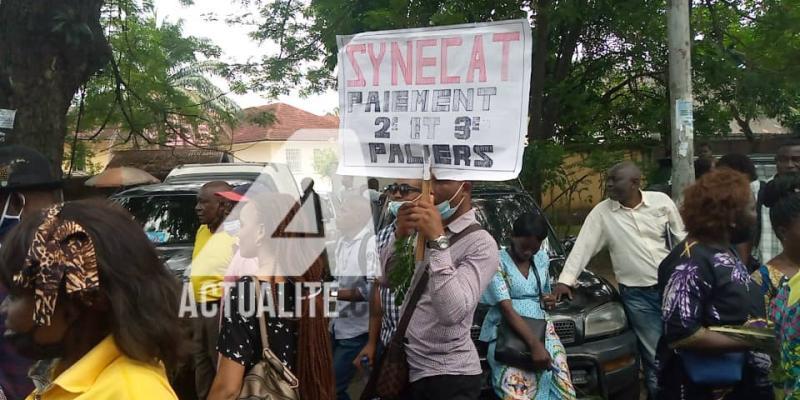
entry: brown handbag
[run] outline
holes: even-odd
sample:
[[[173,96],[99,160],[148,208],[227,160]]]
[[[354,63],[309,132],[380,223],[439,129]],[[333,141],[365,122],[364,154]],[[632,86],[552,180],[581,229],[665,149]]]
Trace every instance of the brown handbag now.
[[[426,287],[429,279],[428,269],[426,265],[425,270],[416,285],[398,325],[397,330],[390,340],[389,344],[385,350],[380,363],[379,369],[375,375],[374,393],[383,400],[399,399],[409,385],[409,370],[406,356],[404,339],[406,331],[415,307]]]
[[[405,335],[413,313],[420,298],[427,287],[429,276],[428,265],[419,280],[416,284],[402,314],[396,330],[371,375],[360,400],[371,400],[377,397],[383,400],[389,400],[400,399],[406,392],[410,385],[409,370],[405,349]],[[451,237],[450,242],[451,246],[459,240],[471,233],[483,229],[479,224],[473,224]]]
[[[280,360],[272,351],[269,346],[268,335],[264,316],[261,312],[258,317],[262,349],[262,360],[250,369],[246,374],[244,378],[241,391],[238,397],[239,400],[299,400],[299,381],[291,371]],[[260,295],[261,284],[256,277],[252,277],[255,283],[256,297],[256,305],[262,305]]]

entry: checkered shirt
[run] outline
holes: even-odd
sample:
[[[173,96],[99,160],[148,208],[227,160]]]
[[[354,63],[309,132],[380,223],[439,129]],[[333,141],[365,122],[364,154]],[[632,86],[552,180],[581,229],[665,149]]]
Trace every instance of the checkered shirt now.
[[[396,329],[400,316],[400,309],[395,302],[395,294],[386,283],[389,278],[385,278],[380,286],[380,298],[382,311],[382,318],[380,338],[384,346],[387,346]],[[391,241],[392,234],[396,224],[392,223],[379,231],[376,237],[377,253],[381,254],[382,251]],[[384,265],[383,273],[386,269]]]

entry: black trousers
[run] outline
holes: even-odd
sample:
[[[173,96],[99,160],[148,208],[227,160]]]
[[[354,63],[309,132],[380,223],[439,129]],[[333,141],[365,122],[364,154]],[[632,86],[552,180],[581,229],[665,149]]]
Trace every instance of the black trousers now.
[[[465,376],[461,375],[443,375],[424,378],[411,384],[412,399],[415,400],[479,400],[482,383],[482,375]]]
[[[218,359],[218,354],[216,350],[216,346],[219,334],[220,322],[219,307],[215,316],[207,317],[200,314],[193,320],[193,339],[194,353],[195,387],[197,394],[199,400],[205,400],[208,396],[210,390],[215,377]],[[204,303],[198,303],[198,307],[213,307],[212,303],[215,303],[217,307],[221,305],[219,301]]]

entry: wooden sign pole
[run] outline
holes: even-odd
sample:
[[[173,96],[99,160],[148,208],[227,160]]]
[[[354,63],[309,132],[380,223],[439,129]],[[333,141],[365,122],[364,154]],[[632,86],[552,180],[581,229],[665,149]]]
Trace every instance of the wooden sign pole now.
[[[415,260],[418,262],[423,260],[425,251],[426,244],[426,240],[424,236],[418,232],[416,247],[416,251]],[[421,202],[431,202],[430,196],[431,192],[431,179],[424,179],[422,183],[422,193],[420,199]]]

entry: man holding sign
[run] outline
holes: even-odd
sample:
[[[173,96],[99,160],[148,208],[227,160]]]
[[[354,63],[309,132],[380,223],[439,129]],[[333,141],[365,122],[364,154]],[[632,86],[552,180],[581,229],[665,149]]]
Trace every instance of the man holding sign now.
[[[405,334],[406,343],[405,348],[409,367],[412,398],[416,400],[432,399],[478,399],[481,387],[481,367],[477,351],[470,337],[471,321],[481,295],[496,271],[499,264],[496,242],[487,231],[480,229],[471,202],[471,182],[436,180],[432,182],[433,205],[428,198],[405,204],[399,210],[394,234],[382,255],[385,263],[394,257],[394,238],[407,238],[415,231],[424,237],[427,249],[427,263],[422,263],[415,272],[409,293],[418,285],[426,286],[416,305],[406,296],[404,308],[413,307],[413,314]]]
[[[364,33],[337,37],[340,105],[340,175],[371,176],[399,179],[419,179],[424,171],[431,171],[436,178],[430,183],[432,197],[424,194],[417,200],[403,205],[398,212],[394,234],[382,253],[384,265],[410,259],[408,254],[395,254],[395,238],[404,239],[416,232],[421,239],[416,250],[426,247],[425,262],[417,263],[404,303],[395,335],[386,353],[405,348],[413,399],[478,399],[481,386],[481,367],[476,349],[470,338],[470,324],[480,296],[499,266],[496,241],[478,224],[471,202],[472,180],[503,181],[516,178],[520,174],[526,133],[532,57],[530,22],[522,19],[488,23]],[[376,380],[379,393],[382,380]]]

